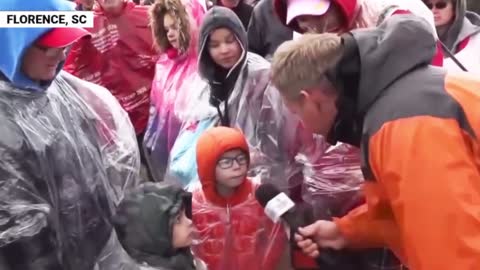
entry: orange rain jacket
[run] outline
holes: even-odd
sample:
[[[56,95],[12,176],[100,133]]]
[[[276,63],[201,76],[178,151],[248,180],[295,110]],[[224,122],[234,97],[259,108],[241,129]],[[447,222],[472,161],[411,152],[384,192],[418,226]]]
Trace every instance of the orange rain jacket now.
[[[344,37],[346,53],[337,67],[328,74],[332,82],[343,91],[339,104],[339,113],[335,127],[328,136],[330,142],[341,141],[352,143],[362,148],[362,169],[367,182],[364,186],[366,203],[343,217],[335,220],[352,247],[365,248],[386,246],[392,249],[411,270],[480,270],[480,152],[478,136],[480,132],[480,79],[466,73],[450,73],[443,69],[428,65],[435,52],[435,40],[426,21],[412,15],[399,15],[391,17],[375,29],[354,32]]]

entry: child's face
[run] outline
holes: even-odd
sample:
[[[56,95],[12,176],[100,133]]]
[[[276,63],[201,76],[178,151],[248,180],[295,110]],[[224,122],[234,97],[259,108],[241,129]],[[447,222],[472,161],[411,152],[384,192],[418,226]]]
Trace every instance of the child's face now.
[[[182,248],[189,247],[192,243],[192,239],[193,229],[192,222],[185,214],[184,208],[176,218],[173,227],[173,237],[172,242],[173,248],[177,249]]]
[[[208,46],[209,52],[212,59],[215,63],[225,69],[230,69],[238,62],[242,55],[243,51],[234,33],[227,28],[222,27],[215,30],[211,32],[209,41]]]
[[[248,157],[242,150],[238,149],[234,149],[226,152],[220,157],[217,163],[216,170],[216,179],[217,183],[230,188],[235,188],[239,186],[244,180],[247,174],[248,166]]]

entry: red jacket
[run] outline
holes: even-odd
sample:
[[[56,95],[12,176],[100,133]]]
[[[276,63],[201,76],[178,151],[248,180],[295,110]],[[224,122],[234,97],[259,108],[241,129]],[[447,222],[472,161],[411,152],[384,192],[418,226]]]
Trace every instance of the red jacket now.
[[[95,10],[94,27],[88,30],[92,33],[92,39],[84,39],[74,45],[66,61],[64,69],[76,76],[108,88],[128,113],[138,135],[145,131],[148,119],[150,90],[155,71],[155,65],[157,58],[157,53],[154,48],[151,31],[148,25],[148,7],[139,6],[127,1],[121,15],[113,16],[104,13],[98,6]]]
[[[198,231],[198,243],[193,249],[194,253],[207,264],[209,270],[265,270],[276,269],[286,246],[286,235],[281,225],[272,223],[264,213],[263,209],[256,200],[254,194],[256,187],[248,178],[239,186],[233,196],[226,198],[222,197],[216,192],[215,183],[215,169],[218,158],[226,151],[239,148],[248,153],[248,146],[242,133],[234,129],[225,127],[215,127],[205,132],[199,139],[197,146],[197,156],[198,170],[202,188],[194,191],[192,200],[193,222]]]

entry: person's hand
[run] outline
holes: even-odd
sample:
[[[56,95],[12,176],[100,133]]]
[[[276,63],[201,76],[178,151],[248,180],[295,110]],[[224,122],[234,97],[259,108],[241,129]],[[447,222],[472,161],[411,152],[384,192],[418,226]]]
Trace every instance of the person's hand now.
[[[299,229],[298,233],[295,234],[295,240],[297,244],[302,250],[306,254],[314,258],[318,256],[321,248],[330,248],[338,250],[344,248],[347,243],[346,239],[342,234],[337,226],[334,222],[330,221],[319,220],[312,224],[305,227]]]

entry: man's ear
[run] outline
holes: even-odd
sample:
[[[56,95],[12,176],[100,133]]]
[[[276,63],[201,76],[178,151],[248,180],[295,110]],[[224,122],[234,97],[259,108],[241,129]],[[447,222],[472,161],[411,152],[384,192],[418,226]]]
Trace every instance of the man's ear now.
[[[319,101],[318,98],[317,96],[316,98],[316,93],[314,93],[318,91],[312,90],[301,90],[296,100],[300,106],[304,106],[305,105],[307,101],[312,102]]]
[[[299,101],[303,103],[304,102],[307,100],[309,100],[317,103],[327,101],[325,100],[330,99],[329,95],[325,92],[319,89],[314,89],[310,90],[302,90],[300,93],[299,97]]]
[[[305,90],[301,90],[298,97],[299,101],[303,102],[307,99],[309,99],[311,95],[309,91]]]

